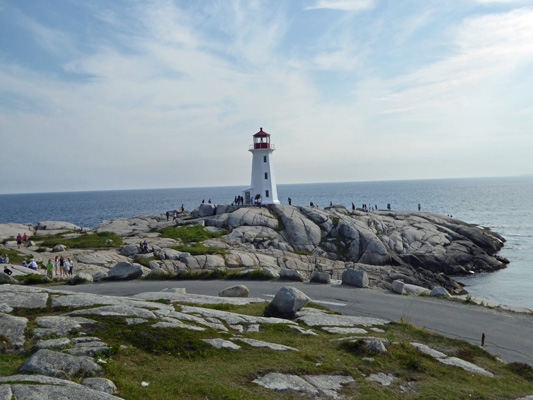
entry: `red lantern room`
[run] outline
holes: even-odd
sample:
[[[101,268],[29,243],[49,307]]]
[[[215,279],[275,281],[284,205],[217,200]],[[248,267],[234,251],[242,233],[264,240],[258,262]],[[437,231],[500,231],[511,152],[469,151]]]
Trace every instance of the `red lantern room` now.
[[[259,132],[253,135],[253,141],[254,149],[269,149],[271,148],[270,143],[270,134],[264,132],[262,128],[261,127]]]

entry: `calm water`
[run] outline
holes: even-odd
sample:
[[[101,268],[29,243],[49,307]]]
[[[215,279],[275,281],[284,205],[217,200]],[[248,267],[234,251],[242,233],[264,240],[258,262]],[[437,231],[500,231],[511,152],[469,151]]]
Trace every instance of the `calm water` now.
[[[376,205],[382,210],[389,202],[395,210],[416,210],[418,202],[422,204],[422,210],[451,215],[464,221],[488,227],[505,237],[507,242],[500,254],[511,261],[507,269],[493,273],[460,279],[472,295],[491,299],[505,304],[520,305],[533,308],[533,177],[523,177],[405,181],[333,183],[286,185],[278,185],[279,200],[286,205],[287,197],[291,197],[294,205],[309,205],[310,200],[322,207],[332,202],[350,207],[353,201],[359,207],[362,203]],[[0,222],[34,223],[49,220],[67,221],[83,227],[94,228],[103,221],[134,216],[159,214],[180,207],[182,203],[189,210],[198,207],[202,200],[223,204],[230,204],[235,196],[248,186],[230,187],[85,192],[0,195]]]

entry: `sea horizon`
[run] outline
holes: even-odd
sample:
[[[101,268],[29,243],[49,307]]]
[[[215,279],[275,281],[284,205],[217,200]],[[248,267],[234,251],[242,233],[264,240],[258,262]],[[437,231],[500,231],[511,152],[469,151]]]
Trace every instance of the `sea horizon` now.
[[[319,182],[278,183],[277,186],[298,185],[347,184],[354,183],[378,183],[401,182],[414,182],[435,181],[458,180],[489,179],[517,178],[526,177],[533,177],[533,173],[529,174],[510,175],[494,176],[479,176],[457,177],[429,178],[390,179],[376,180],[335,181]],[[241,187],[246,188],[251,184],[247,183],[240,185],[224,185],[202,186],[163,187],[146,188],[131,188],[109,189],[92,189],[70,190],[25,192],[18,192],[0,193],[0,196],[17,195],[47,194],[74,193],[99,192],[107,192],[120,191],[118,192],[133,191],[164,190],[185,189],[199,189],[222,188],[237,188]]]

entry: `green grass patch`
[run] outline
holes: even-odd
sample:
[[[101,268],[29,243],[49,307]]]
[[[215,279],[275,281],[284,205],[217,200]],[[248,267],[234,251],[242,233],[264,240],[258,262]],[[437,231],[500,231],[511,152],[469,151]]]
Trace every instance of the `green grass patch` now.
[[[101,232],[93,234],[86,234],[71,238],[65,238],[63,234],[54,235],[52,236],[42,237],[36,236],[31,239],[35,241],[42,241],[40,244],[41,247],[53,247],[59,244],[65,245],[69,248],[113,248],[122,246],[123,242],[122,238],[114,233],[110,232]]]
[[[27,285],[34,285],[48,283],[50,282],[48,278],[44,275],[35,274],[32,274],[28,275],[21,275],[16,277],[17,281],[20,283]]]
[[[24,254],[12,249],[0,249],[0,253],[4,258],[7,253],[7,255],[11,264],[21,264],[24,259],[29,260],[34,257],[33,256],[32,254],[28,255]]]
[[[149,263],[152,261],[154,261],[158,259],[155,257],[142,257],[138,255],[136,255],[133,260],[134,263],[137,263],[142,265],[146,267],[149,267]]]
[[[224,231],[218,232],[220,233],[207,231],[203,226],[197,225],[192,226],[187,226],[171,227],[165,228],[160,231],[162,237],[173,238],[171,239],[180,240],[184,243],[199,242],[209,239],[221,237],[229,232]]]
[[[7,376],[16,374],[19,368],[24,364],[28,357],[22,355],[10,354],[2,352],[0,355],[0,376]]]
[[[216,247],[210,246],[206,246],[201,243],[195,243],[191,245],[183,245],[170,247],[173,249],[182,252],[187,252],[193,255],[204,255],[217,254],[221,255],[229,253],[227,250]]]

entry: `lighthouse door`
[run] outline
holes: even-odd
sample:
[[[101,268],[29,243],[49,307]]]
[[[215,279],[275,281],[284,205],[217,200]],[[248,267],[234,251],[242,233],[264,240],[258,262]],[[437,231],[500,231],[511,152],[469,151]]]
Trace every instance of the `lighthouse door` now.
[[[245,192],[245,204],[250,204],[251,199],[250,196],[250,192]]]

